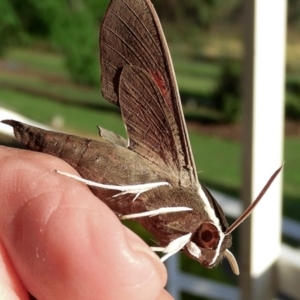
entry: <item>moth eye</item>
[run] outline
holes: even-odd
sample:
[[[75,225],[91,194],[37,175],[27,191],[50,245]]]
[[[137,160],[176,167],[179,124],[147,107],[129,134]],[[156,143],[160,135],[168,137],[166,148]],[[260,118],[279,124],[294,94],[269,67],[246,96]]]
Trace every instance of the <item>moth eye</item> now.
[[[209,223],[203,223],[198,230],[198,231],[193,241],[201,247],[204,248],[214,249],[217,248],[220,239],[218,230],[217,229],[213,224]]]

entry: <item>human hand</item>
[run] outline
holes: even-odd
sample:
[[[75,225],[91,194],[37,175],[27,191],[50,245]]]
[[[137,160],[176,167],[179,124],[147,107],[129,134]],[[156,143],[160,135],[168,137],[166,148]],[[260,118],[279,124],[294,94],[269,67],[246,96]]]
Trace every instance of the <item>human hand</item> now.
[[[0,235],[1,239],[0,250],[0,298],[11,299],[28,299],[28,291],[38,299],[70,299],[141,300],[168,300],[173,298],[163,289],[167,276],[165,268],[158,258],[140,238],[120,223],[112,211],[101,201],[93,195],[84,184],[57,174],[52,170],[57,169],[76,174],[73,168],[58,158],[35,152],[0,147]]]

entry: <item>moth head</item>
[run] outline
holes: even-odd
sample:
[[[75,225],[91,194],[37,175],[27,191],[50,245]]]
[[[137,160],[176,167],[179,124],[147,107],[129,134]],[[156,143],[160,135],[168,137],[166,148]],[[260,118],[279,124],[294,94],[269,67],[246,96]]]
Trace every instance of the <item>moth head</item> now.
[[[281,170],[282,166],[275,171],[257,197],[252,203],[230,227],[228,225],[222,210],[213,197],[205,187],[199,188],[199,196],[206,199],[206,203],[211,203],[206,208],[207,213],[210,217],[211,221],[208,221],[201,223],[197,230],[193,234],[189,242],[185,246],[185,250],[188,255],[194,259],[198,260],[202,265],[208,268],[211,268],[215,266],[225,257],[227,258],[234,273],[238,275],[239,271],[238,265],[234,256],[228,249],[231,245],[231,232],[235,229],[250,215],[254,208],[259,202]]]
[[[206,268],[211,268],[215,266],[225,257],[227,258],[229,262],[234,273],[237,275],[239,274],[239,270],[238,265],[233,255],[228,249],[231,245],[231,234],[226,234],[219,230],[218,226],[216,226],[211,222],[203,222],[200,226],[196,232],[192,236],[190,242],[186,243],[185,250],[189,256],[198,261]]]

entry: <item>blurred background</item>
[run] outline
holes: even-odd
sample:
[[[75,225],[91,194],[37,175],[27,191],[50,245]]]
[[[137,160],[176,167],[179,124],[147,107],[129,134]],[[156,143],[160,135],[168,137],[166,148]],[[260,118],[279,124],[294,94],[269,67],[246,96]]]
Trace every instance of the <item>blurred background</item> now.
[[[87,137],[97,138],[96,124],[125,136],[124,127],[118,109],[103,99],[100,90],[99,45],[98,46],[99,26],[109,2],[108,0],[0,0],[0,108],[11,110],[31,119],[63,131]],[[242,124],[241,114],[242,104],[240,80],[242,75],[243,43],[243,25],[242,20],[243,0],[189,0],[185,1],[165,0],[152,0],[161,20],[173,60],[191,141],[200,181],[213,188],[232,196],[239,196],[241,181],[241,149],[240,144]],[[283,189],[284,195],[283,214],[300,222],[300,137],[300,2],[296,0],[288,0],[288,25],[286,51],[285,134],[284,157],[285,164]],[[228,275],[227,266],[208,271],[186,257],[182,257],[181,261],[183,270],[231,283],[236,283],[237,277]],[[183,299],[203,299],[187,294],[183,294]],[[1,144],[9,144],[10,140],[2,134]],[[299,247],[299,243],[286,239],[285,241]],[[137,228],[148,240],[149,236],[140,228]],[[235,253],[238,243],[234,242]]]

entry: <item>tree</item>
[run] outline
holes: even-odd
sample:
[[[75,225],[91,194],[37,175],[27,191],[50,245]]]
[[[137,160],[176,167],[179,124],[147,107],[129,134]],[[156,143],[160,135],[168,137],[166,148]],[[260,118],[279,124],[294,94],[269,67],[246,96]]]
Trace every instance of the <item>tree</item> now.
[[[11,4],[8,0],[1,0],[0,3],[0,55],[3,55],[5,51],[9,46],[17,44],[19,39],[22,34],[22,28],[17,15],[14,9]]]
[[[2,0],[0,3],[0,54],[3,54],[6,48],[12,45],[21,44],[26,40],[31,41],[36,38],[48,40],[50,45],[64,54],[66,65],[73,79],[79,83],[90,84],[98,84],[99,80],[98,38],[100,21],[107,7],[109,0],[104,1],[94,0],[71,0],[67,1],[55,0]]]

